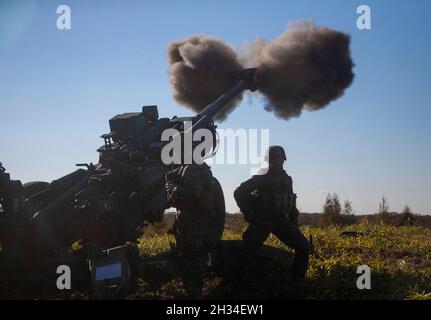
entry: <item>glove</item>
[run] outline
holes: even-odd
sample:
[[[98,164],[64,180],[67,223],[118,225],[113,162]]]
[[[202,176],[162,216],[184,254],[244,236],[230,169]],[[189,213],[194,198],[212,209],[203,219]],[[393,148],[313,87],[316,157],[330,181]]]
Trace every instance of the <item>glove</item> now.
[[[167,197],[167,204],[171,207],[175,205],[174,193],[175,193],[176,188],[174,184],[170,182],[168,182],[165,184],[165,188]]]

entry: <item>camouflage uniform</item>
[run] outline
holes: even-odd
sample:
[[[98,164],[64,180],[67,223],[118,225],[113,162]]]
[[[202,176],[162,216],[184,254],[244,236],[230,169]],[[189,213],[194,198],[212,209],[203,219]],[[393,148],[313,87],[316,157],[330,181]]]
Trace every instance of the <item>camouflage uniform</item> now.
[[[180,166],[167,174],[167,191],[169,204],[177,208],[177,214],[175,224],[175,232],[178,254],[178,261],[180,274],[185,288],[190,297],[200,297],[202,288],[205,254],[204,240],[212,195],[212,174],[209,166],[205,164],[200,165],[194,164]]]
[[[293,276],[304,277],[308,265],[309,245],[307,240],[301,232],[298,226],[298,217],[299,213],[296,207],[295,202],[296,195],[293,194],[292,179],[283,169],[269,169],[267,173],[263,175],[256,175],[241,184],[234,192],[234,196],[237,203],[250,225],[243,235],[244,243],[244,255],[247,263],[254,257],[259,249],[271,232],[285,244],[295,250],[295,256],[292,268]]]

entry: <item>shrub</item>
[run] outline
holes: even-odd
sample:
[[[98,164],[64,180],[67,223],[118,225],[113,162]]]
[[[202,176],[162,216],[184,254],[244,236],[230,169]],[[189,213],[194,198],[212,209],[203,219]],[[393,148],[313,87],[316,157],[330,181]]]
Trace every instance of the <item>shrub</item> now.
[[[401,226],[409,226],[413,225],[414,219],[414,217],[412,213],[411,212],[410,207],[406,205],[403,211],[400,216],[398,225],[399,224]]]

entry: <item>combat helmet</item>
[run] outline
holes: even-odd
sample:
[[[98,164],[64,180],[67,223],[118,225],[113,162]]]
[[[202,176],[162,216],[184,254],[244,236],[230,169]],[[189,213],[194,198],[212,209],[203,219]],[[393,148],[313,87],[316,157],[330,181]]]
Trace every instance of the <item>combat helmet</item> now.
[[[283,158],[283,160],[287,160],[284,148],[280,146],[274,145],[269,147],[264,156],[264,160],[268,162],[270,161],[268,160],[272,158],[277,154],[282,156]]]

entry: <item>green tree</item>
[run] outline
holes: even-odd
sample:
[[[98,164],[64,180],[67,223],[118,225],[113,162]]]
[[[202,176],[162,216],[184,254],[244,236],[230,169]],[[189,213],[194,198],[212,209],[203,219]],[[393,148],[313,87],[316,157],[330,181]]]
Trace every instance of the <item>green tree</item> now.
[[[325,225],[329,225],[340,224],[341,222],[341,207],[339,199],[337,194],[335,193],[332,194],[328,193],[323,209],[323,222]]]
[[[385,196],[382,196],[382,200],[379,202],[379,206],[378,217],[379,222],[387,224],[389,223],[389,205],[387,200]]]
[[[347,225],[352,224],[356,222],[356,218],[354,214],[354,212],[351,201],[349,200],[345,200],[344,202],[344,206],[342,211],[342,215],[340,216],[341,220],[341,224],[343,224]]]
[[[352,204],[350,200],[346,200],[345,202],[344,200],[344,205],[342,213],[344,215],[353,215],[354,213],[352,206]]]

